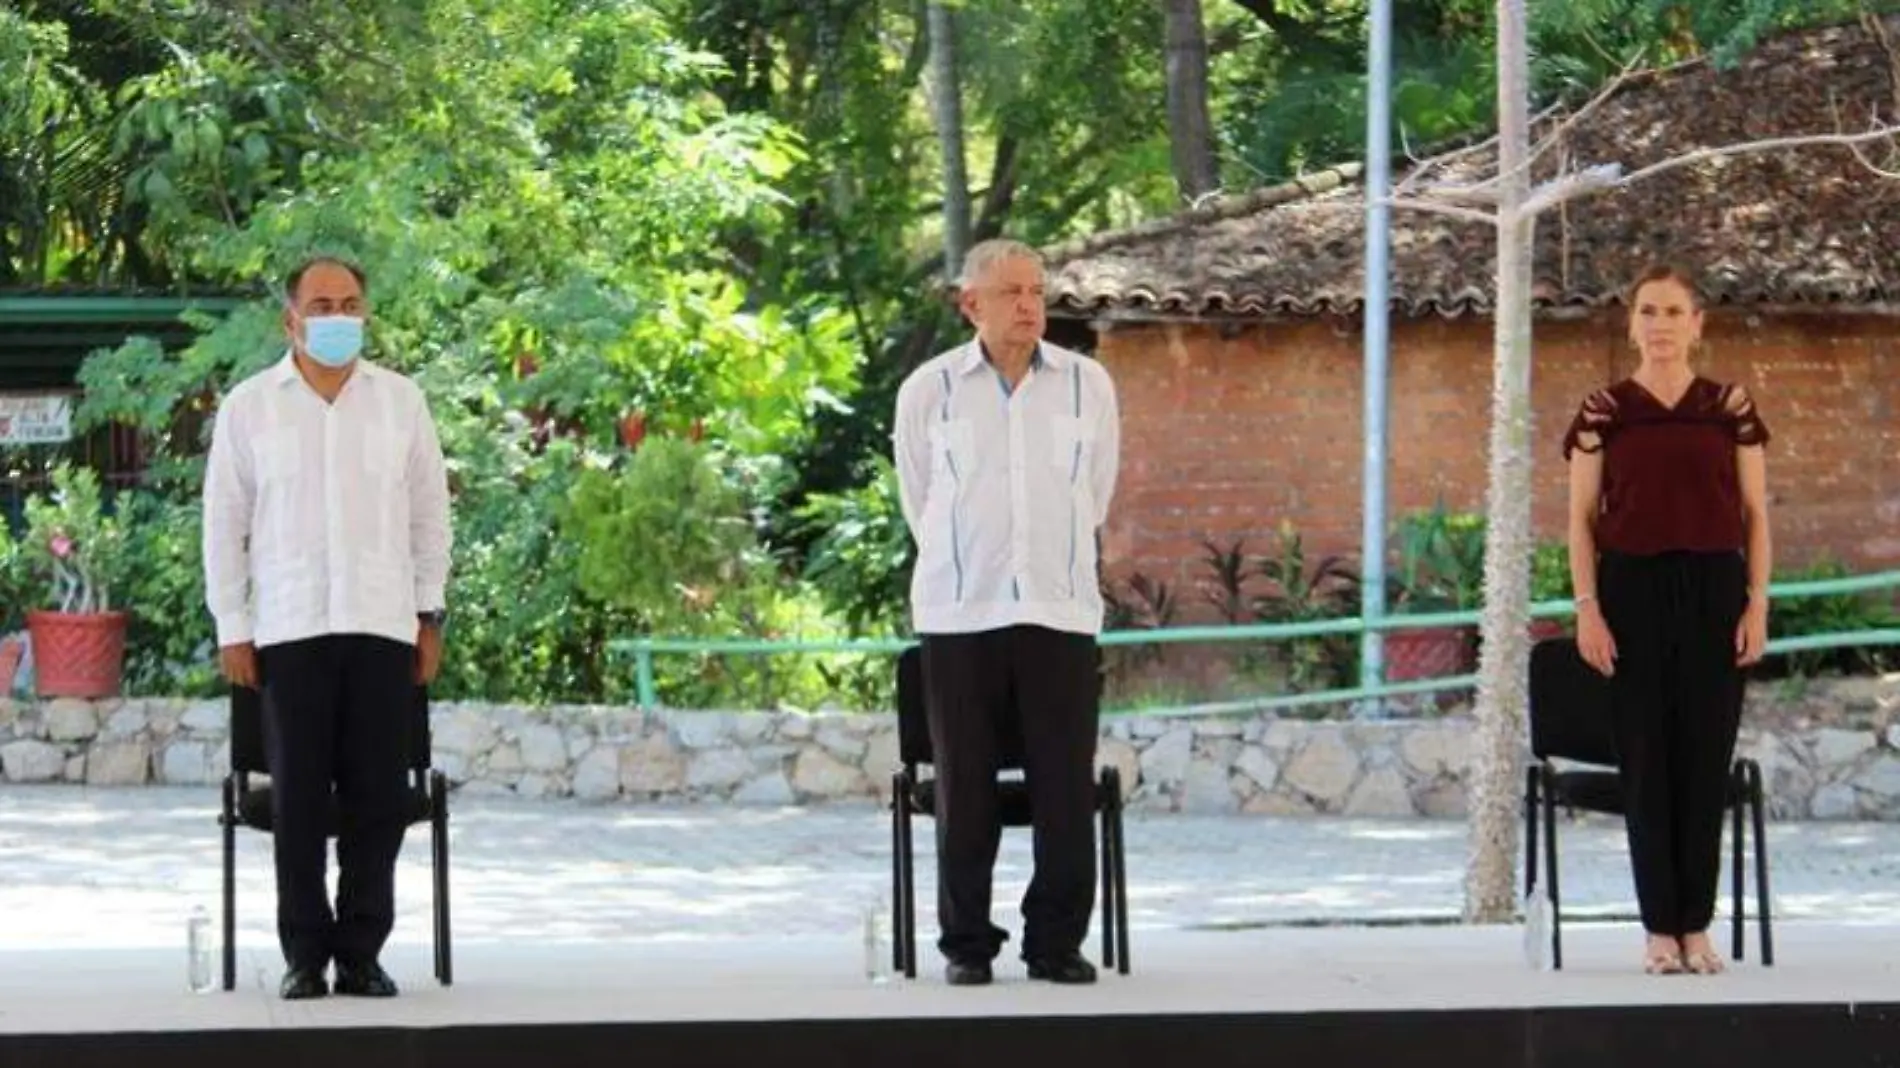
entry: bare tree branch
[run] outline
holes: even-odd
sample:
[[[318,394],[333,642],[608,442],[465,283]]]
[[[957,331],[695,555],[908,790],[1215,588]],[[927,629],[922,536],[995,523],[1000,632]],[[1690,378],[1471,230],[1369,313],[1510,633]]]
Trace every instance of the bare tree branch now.
[[[1857,144],[1848,146],[1858,162],[1866,169],[1874,175],[1884,179],[1900,181],[1900,171],[1888,170],[1883,168],[1868,158]]]
[[[1623,86],[1638,76],[1637,65],[1642,59],[1643,52],[1639,50],[1631,55],[1617,75],[1611,78],[1604,86],[1579,108],[1565,117],[1551,132],[1538,140],[1529,153],[1524,165],[1528,169],[1554,147],[1558,145],[1588,117],[1619,92]],[[1543,115],[1533,119],[1532,128],[1543,119]]]
[[[1409,144],[1405,143],[1402,134],[1402,148],[1412,165],[1395,187],[1395,192],[1408,194],[1419,190],[1426,176],[1437,170],[1441,170],[1463,159],[1492,151],[1497,147],[1498,138],[1494,135],[1479,142],[1440,155],[1422,159],[1413,154]]]
[[[1475,183],[1465,183],[1434,185],[1410,194],[1418,199],[1453,204],[1495,205],[1498,200],[1495,184],[1489,181]]]
[[[1487,153],[1496,149],[1500,139],[1494,135],[1483,140],[1436,156],[1421,158],[1414,154],[1407,140],[1401,130],[1402,149],[1412,166],[1398,184],[1395,190],[1402,193],[1419,192],[1422,179],[1435,169],[1442,170],[1466,158]],[[1559,104],[1550,106],[1532,118],[1532,124],[1545,122],[1562,109]],[[1488,178],[1480,182],[1462,187],[1472,192],[1495,183],[1495,178]]]
[[[1858,141],[1847,145],[1849,150],[1857,161],[1865,168],[1873,174],[1879,177],[1892,180],[1900,180],[1900,171],[1889,170],[1875,163],[1863,152]]]
[[[1496,136],[1446,155],[1422,161],[1413,158],[1418,167],[1399,183],[1399,192],[1437,198],[1442,195],[1441,190],[1451,190],[1449,199],[1471,202],[1496,203],[1495,189],[1504,174],[1495,174],[1475,182],[1446,187],[1436,186],[1420,189],[1418,183],[1434,167],[1441,169],[1459,160],[1494,148],[1498,142]],[[1566,136],[1619,91],[1626,83],[1645,73],[1635,70],[1642,54],[1638,52],[1628,59],[1621,71],[1580,107],[1563,118],[1555,128],[1531,147],[1520,169],[1527,171],[1545,155],[1565,141]],[[1563,109],[1561,105],[1553,105],[1529,119],[1533,129],[1549,120]]]
[[[1392,208],[1439,215],[1494,227],[1498,224],[1497,216],[1491,213],[1469,208],[1410,197],[1393,196],[1386,199],[1386,205]]]
[[[1889,125],[1855,134],[1817,134],[1766,139],[1699,150],[1661,161],[1633,172],[1614,183],[1616,188],[1624,188],[1663,173],[1715,159],[1723,159],[1796,148],[1832,145],[1850,147],[1900,135],[1900,126]]]
[[[1544,211],[1582,196],[1615,188],[1619,183],[1622,170],[1621,165],[1612,163],[1599,165],[1563,175],[1537,187],[1519,210],[1527,217],[1535,217]]]

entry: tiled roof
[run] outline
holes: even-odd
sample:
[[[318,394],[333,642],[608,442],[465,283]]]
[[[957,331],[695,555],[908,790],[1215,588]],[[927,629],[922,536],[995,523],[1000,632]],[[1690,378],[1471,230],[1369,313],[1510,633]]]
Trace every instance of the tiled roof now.
[[[1829,144],[1709,160],[1647,178],[1634,187],[1582,198],[1543,215],[1537,229],[1534,290],[1541,305],[1595,307],[1613,302],[1629,278],[1654,259],[1674,259],[1699,272],[1712,300],[1729,304],[1867,306],[1900,301],[1900,181],[1876,175],[1845,147]],[[1360,167],[1349,165],[1172,218],[1047,249],[1051,314],[1085,318],[1101,315],[1161,319],[1357,315],[1363,300],[1364,199]],[[1581,117],[1553,114],[1538,125],[1545,133],[1569,123],[1561,144],[1540,159],[1533,180],[1546,181],[1564,167],[1619,163],[1626,174],[1688,151],[1770,138],[1865,130],[1900,113],[1900,15],[1875,26],[1853,23],[1773,38],[1728,71],[1699,61],[1634,77]],[[1496,232],[1486,224],[1401,209],[1392,211],[1392,292],[1394,313],[1409,316],[1487,314],[1492,300]],[[1496,170],[1495,151],[1444,155],[1433,181],[1477,181]],[[1877,140],[1861,152],[1890,170],[1900,170],[1900,146]]]

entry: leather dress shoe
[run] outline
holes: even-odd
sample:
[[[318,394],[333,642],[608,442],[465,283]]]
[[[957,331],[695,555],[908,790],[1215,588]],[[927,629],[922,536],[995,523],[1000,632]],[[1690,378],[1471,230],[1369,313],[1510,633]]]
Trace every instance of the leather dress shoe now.
[[[323,998],[330,992],[321,970],[302,968],[291,968],[284,975],[280,984],[280,997],[285,1000],[305,1000]]]
[[[391,977],[377,964],[373,962],[362,966],[350,966],[338,965],[334,991],[341,996],[377,998],[397,997],[398,987]]]
[[[979,961],[965,962],[951,961],[946,968],[946,981],[952,986],[969,986],[986,985],[992,982],[993,975],[991,965],[987,962]]]
[[[1028,977],[1033,980],[1041,980],[1063,985],[1080,985],[1096,983],[1097,972],[1094,966],[1077,953],[1059,957],[1028,961]]]

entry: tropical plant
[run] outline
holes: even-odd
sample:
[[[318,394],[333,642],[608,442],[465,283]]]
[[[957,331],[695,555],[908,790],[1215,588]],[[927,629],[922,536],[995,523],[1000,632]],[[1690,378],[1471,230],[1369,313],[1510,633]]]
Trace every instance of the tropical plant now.
[[[1163,629],[1172,625],[1178,610],[1177,596],[1168,583],[1136,570],[1119,583],[1104,577],[1100,583],[1105,629],[1111,631]],[[1166,646],[1160,644],[1145,643],[1131,646],[1115,646],[1105,650],[1105,668],[1112,682],[1123,683],[1136,672],[1165,661]]]
[[[591,468],[578,477],[556,526],[578,559],[578,588],[590,597],[633,613],[649,632],[662,633],[704,615],[730,591],[750,583],[756,570],[770,568],[759,549],[742,494],[726,479],[710,449],[678,438],[651,438],[616,468]]]
[[[27,531],[23,542],[27,562],[41,582],[44,608],[64,613],[101,613],[113,610],[119,602],[114,598],[128,574],[125,530],[121,519],[107,514],[102,504],[99,475],[89,468],[61,462],[52,472],[52,493],[30,499],[26,505]]]
[[[1478,514],[1456,514],[1448,511],[1442,501],[1429,510],[1406,514],[1398,523],[1399,559],[1395,606],[1408,613],[1466,611],[1476,609],[1483,601],[1485,518]]]
[[[1538,545],[1534,551],[1530,575],[1530,590],[1533,603],[1568,599],[1573,596],[1568,547],[1564,542],[1547,542]]]
[[[1261,622],[1294,623],[1337,619],[1358,613],[1360,602],[1360,576],[1345,556],[1327,555],[1309,564],[1302,537],[1289,522],[1280,524],[1277,553],[1260,558],[1258,572],[1269,584],[1269,591],[1254,601],[1254,614]],[[1357,640],[1348,634],[1286,639],[1281,654],[1289,686],[1296,691],[1331,688],[1348,682],[1356,664]]]
[[[1203,539],[1203,564],[1212,577],[1202,582],[1200,587],[1204,599],[1231,625],[1241,625],[1253,622],[1255,618],[1254,605],[1247,588],[1250,575],[1244,539],[1237,538],[1224,545],[1209,539]]]
[[[882,454],[873,456],[867,477],[859,488],[840,493],[813,495],[798,513],[797,520],[818,532],[808,555],[804,575],[853,631],[866,634],[901,635],[910,633],[909,584],[915,545],[902,512],[895,468]]]

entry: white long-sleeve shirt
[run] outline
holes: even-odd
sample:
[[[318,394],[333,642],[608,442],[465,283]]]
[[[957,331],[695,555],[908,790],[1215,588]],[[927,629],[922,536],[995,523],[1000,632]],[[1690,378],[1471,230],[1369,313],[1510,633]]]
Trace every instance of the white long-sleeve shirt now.
[[[420,388],[401,375],[360,360],[332,404],[307,385],[289,356],[234,388],[219,407],[205,476],[203,550],[208,604],[221,646],[249,641],[266,646],[326,635],[367,634],[413,644],[417,639],[418,613],[444,609],[452,539],[446,471],[433,421]]]
[[[893,438],[903,511],[919,552],[911,583],[913,625],[920,634],[968,633],[1026,624],[1091,635],[1101,631],[1103,610],[1097,575],[1097,530],[1106,520],[1118,471],[1120,426],[1116,392],[1106,368],[1083,355],[1044,343],[1013,392],[974,341],[933,358],[909,375],[898,391]]]

